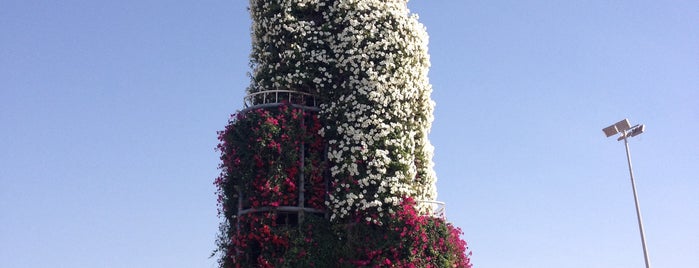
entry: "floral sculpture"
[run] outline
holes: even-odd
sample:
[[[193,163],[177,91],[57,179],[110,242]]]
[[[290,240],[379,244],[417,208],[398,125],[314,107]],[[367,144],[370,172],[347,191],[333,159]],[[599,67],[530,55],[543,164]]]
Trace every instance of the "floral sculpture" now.
[[[220,132],[221,174],[215,181],[219,196],[221,222],[218,249],[220,267],[471,267],[466,244],[460,237],[461,231],[445,221],[443,214],[435,207],[436,191],[432,159],[433,149],[427,138],[431,124],[434,104],[430,98],[431,90],[427,75],[429,67],[426,29],[408,9],[406,0],[249,0],[252,25],[251,81],[243,110],[233,115],[226,129]]]

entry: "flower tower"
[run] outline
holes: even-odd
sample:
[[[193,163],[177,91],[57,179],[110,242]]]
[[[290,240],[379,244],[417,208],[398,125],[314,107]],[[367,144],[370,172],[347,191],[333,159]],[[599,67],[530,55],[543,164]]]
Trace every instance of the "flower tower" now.
[[[428,139],[434,104],[430,98],[431,90],[427,75],[429,67],[426,29],[408,9],[406,0],[250,0],[249,8],[252,20],[251,82],[244,100],[245,108],[232,116],[225,130],[220,132],[221,174],[215,181],[219,196],[221,223],[217,250],[221,267],[471,267],[466,244],[460,237],[461,231],[445,221],[444,203],[437,202],[432,157],[433,149]]]

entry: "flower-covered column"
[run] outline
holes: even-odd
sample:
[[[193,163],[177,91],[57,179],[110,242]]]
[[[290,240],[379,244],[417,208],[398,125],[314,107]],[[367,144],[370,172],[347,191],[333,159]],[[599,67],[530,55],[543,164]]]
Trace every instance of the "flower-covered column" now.
[[[428,139],[434,105],[430,97],[432,89],[427,77],[429,66],[426,29],[408,9],[406,0],[250,0],[250,13],[253,21],[250,83],[245,100],[245,108],[233,116],[224,131],[220,132],[221,174],[215,182],[218,190],[222,221],[218,245],[221,267],[470,267],[466,244],[460,237],[461,231],[433,213],[431,203],[437,198],[432,159],[433,149]]]
[[[329,64],[326,41],[329,33],[322,30],[326,25],[324,1],[251,0],[249,8],[253,23],[250,83],[245,100],[246,108],[232,116],[227,128],[219,133],[221,160],[221,174],[215,182],[219,192],[220,213],[223,218],[218,242],[221,267],[255,267],[300,266],[321,262],[304,262],[316,256],[308,247],[323,248],[308,242],[316,235],[324,233],[322,228],[308,228],[314,222],[326,222],[327,181],[325,163],[326,144],[320,135],[317,94],[322,85],[329,84],[330,74],[323,71]]]
[[[251,77],[252,81],[248,89],[249,94],[272,90],[287,90],[304,93],[317,94],[324,88],[330,88],[331,75],[327,70],[332,61],[329,53],[327,41],[331,34],[327,29],[328,5],[329,0],[250,0],[250,13],[253,20],[252,30]]]
[[[417,21],[417,16],[408,14],[407,1],[348,0],[334,2],[331,8],[332,19],[328,27],[332,32],[330,42],[333,58],[333,89],[322,91],[321,118],[327,123],[322,132],[330,146],[328,156],[334,189],[330,194],[329,206],[333,213],[331,219],[359,216],[368,221],[380,222],[400,204],[403,198],[410,197],[419,200],[435,200],[436,194],[432,158],[432,147],[426,138],[432,121],[433,103],[429,97],[432,90],[427,77],[429,62],[427,51],[427,35],[423,25]]]

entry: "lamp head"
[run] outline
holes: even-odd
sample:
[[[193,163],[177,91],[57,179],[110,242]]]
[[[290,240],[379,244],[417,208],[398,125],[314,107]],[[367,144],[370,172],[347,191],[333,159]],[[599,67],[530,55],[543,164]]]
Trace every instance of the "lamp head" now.
[[[631,134],[630,132],[629,137],[633,137],[643,133],[645,130],[645,125],[642,124],[632,129]]]
[[[603,129],[603,131],[607,137],[608,137],[612,136],[620,132],[627,130],[631,128],[631,126],[627,118],[622,120],[614,124]]]
[[[624,131],[617,140],[619,141],[642,134],[645,130],[645,125],[641,124],[642,125],[636,125],[632,127],[631,128],[629,131]]]

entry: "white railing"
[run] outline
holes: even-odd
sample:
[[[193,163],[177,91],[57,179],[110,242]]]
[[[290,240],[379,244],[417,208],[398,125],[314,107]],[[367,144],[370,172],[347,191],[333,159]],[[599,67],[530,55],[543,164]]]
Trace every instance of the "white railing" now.
[[[248,94],[244,98],[244,104],[245,108],[257,105],[277,103],[287,102],[290,104],[295,104],[305,106],[318,107],[316,96],[310,93],[288,90],[264,90]]]
[[[431,200],[417,200],[416,203],[417,210],[423,215],[431,216],[432,217],[446,219],[446,205],[444,202]]]

